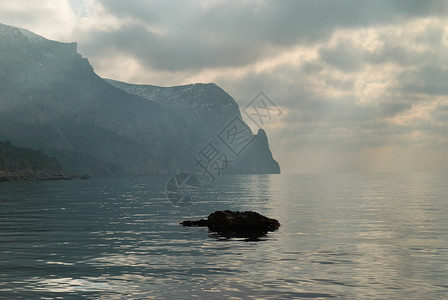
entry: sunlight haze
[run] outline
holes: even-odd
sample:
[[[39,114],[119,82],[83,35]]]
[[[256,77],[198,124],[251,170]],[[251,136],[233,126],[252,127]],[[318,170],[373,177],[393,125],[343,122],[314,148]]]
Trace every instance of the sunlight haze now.
[[[77,42],[79,54],[87,57],[99,76],[134,83],[169,86],[200,82],[217,84],[232,96],[242,109],[262,90],[282,112],[281,116],[270,120],[263,125],[268,135],[271,150],[283,173],[448,171],[448,23],[447,19],[448,5],[447,1],[250,1],[150,1],[52,0],[32,1],[0,1],[0,19],[2,23],[25,28],[47,38],[67,42]],[[255,133],[258,127],[245,119]]]

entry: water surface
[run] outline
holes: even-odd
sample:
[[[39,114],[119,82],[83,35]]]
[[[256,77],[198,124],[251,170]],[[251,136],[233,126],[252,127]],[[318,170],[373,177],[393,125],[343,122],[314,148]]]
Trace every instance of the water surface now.
[[[7,183],[0,183],[0,299],[78,299],[83,297],[93,299],[195,299],[271,299],[308,298],[315,299],[446,299],[448,292],[448,174],[416,174],[266,175],[222,176],[213,183],[202,184],[202,197],[189,207],[176,207],[166,198],[165,187],[170,177],[93,178],[89,180]],[[270,233],[259,241],[227,240],[208,232],[205,228],[185,228],[177,224],[183,220],[203,218],[217,209],[254,210],[279,220],[282,225],[279,231]]]

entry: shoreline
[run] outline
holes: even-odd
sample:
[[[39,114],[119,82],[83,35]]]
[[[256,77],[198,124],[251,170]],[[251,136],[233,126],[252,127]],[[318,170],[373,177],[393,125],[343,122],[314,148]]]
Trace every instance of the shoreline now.
[[[82,175],[72,174],[57,174],[49,176],[39,176],[33,175],[29,174],[31,175],[16,175],[0,176],[0,183],[5,182],[18,182],[41,181],[51,181],[70,180],[81,179],[86,180],[91,178],[91,176],[87,174]]]

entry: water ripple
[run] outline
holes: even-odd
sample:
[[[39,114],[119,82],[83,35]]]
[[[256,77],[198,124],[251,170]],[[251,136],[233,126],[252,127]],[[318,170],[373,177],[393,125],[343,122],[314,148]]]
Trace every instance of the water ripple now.
[[[445,280],[448,267],[448,206],[447,174],[346,174],[342,175],[270,175],[224,176],[206,186],[202,198],[191,207],[176,208],[163,196],[167,177],[98,178],[87,181],[8,183],[0,184],[0,298],[103,299],[183,299],[187,298],[214,299],[243,298],[247,299],[334,298],[366,299],[395,298],[418,299],[444,299],[448,291]],[[235,238],[225,239],[203,228],[184,228],[178,224],[181,220],[203,218],[217,209],[253,210],[279,219],[282,224],[280,230],[268,234],[257,241]]]

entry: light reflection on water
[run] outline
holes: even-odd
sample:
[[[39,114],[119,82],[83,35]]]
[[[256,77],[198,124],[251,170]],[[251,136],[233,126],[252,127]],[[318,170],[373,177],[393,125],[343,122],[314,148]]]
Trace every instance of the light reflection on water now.
[[[176,208],[165,198],[164,190],[168,177],[97,178],[87,181],[0,183],[0,299],[47,297],[51,298],[134,299],[161,298],[177,299],[196,298],[227,298],[232,297],[262,299],[297,298],[367,298],[444,299],[448,292],[446,277],[448,273],[448,190],[446,174],[343,174],[339,175],[266,175],[224,176],[204,187],[203,197],[191,207]],[[282,224],[280,230],[270,233],[259,242],[246,242],[240,239],[221,240],[203,228],[185,228],[177,224],[183,220],[203,218],[217,209],[253,210],[278,219]]]

